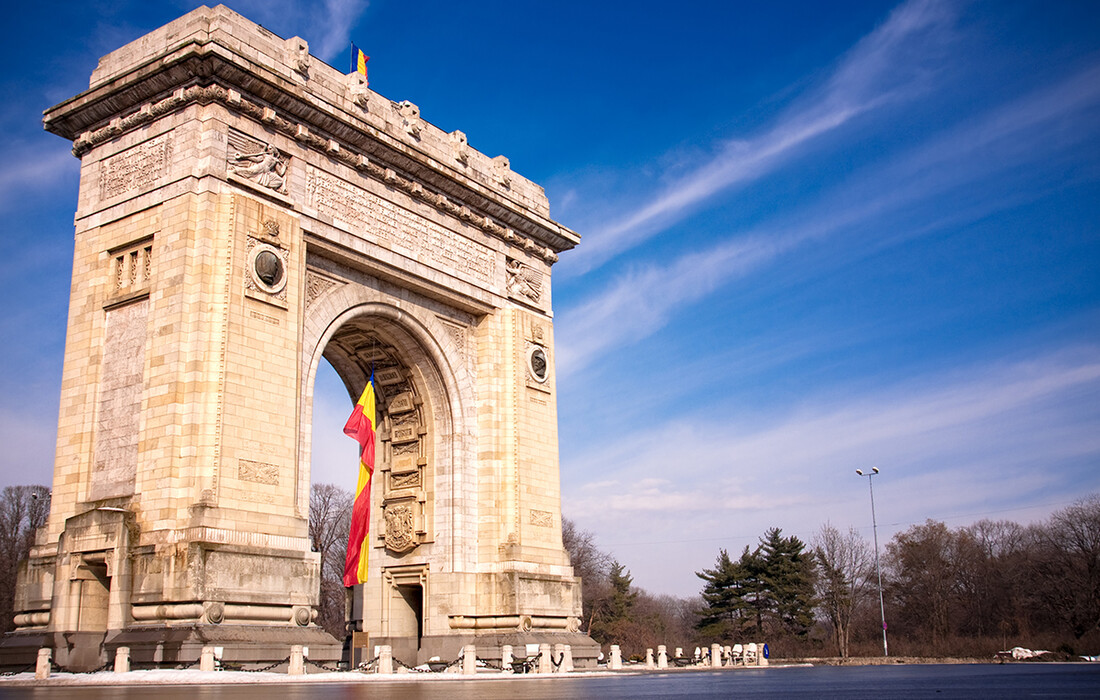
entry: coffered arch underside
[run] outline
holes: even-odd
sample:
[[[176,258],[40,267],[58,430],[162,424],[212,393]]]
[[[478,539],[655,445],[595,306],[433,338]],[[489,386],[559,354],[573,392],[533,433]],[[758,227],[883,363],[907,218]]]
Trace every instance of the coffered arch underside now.
[[[413,554],[428,557],[444,569],[455,571],[472,570],[477,564],[477,520],[474,413],[476,387],[470,347],[473,317],[361,272],[348,269],[326,260],[312,259],[307,268],[301,363],[300,438],[298,501],[300,510],[308,511],[313,394],[316,373],[323,358],[332,364],[354,398],[364,389],[374,358],[382,364],[375,368],[383,443],[379,456],[385,460],[385,474],[374,477],[375,505],[381,501],[388,510],[381,518],[409,516],[405,503],[414,504],[418,481],[424,492],[434,495],[425,505],[431,509],[416,523],[429,529],[412,540],[391,535],[386,542],[387,555]],[[422,542],[431,543],[430,547],[417,547]]]

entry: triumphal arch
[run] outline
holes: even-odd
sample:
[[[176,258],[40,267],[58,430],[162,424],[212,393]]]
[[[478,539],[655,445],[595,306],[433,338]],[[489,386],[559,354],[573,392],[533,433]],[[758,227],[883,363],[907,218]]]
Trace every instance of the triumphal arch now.
[[[72,141],[81,174],[51,516],[22,571],[15,632],[5,646],[50,646],[61,665],[96,668],[123,644],[137,661],[188,661],[212,643],[230,660],[280,659],[292,643],[309,645],[312,659],[335,660],[341,644],[316,626],[320,563],[308,536],[313,382],[320,362],[329,361],[347,386],[349,411],[373,370],[378,396],[378,461],[373,484],[369,581],[354,593],[357,625],[407,664],[434,656],[450,659],[468,642],[489,658],[501,644],[570,643],[578,662],[596,653],[592,641],[578,631],[580,584],[562,547],[550,267],[579,237],[551,219],[544,190],[511,170],[506,157],[490,158],[470,147],[463,132],[436,129],[411,102],[393,102],[312,56],[304,39],[279,37],[224,7],[200,8],[101,59],[86,91],[46,111],[45,128]],[[357,465],[350,461],[346,487],[354,485]]]

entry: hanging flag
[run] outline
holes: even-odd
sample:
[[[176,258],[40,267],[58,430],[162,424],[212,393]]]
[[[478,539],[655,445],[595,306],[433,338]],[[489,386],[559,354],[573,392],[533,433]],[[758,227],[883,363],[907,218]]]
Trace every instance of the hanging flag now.
[[[364,54],[365,53],[353,44],[351,45],[352,57],[352,70],[363,75],[365,81],[367,77],[367,63],[370,57]]]
[[[358,478],[353,506],[350,531],[343,580],[345,588],[366,582],[369,548],[370,486],[375,460],[375,419],[376,411],[372,372],[371,377],[344,428],[344,433],[357,441],[361,445]]]

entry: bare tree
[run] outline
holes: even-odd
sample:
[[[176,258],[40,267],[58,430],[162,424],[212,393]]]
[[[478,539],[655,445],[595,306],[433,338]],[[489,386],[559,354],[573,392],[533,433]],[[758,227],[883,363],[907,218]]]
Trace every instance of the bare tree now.
[[[343,572],[350,528],[350,520],[354,497],[350,491],[331,484],[315,484],[311,487],[309,533],[313,550],[321,554],[321,585],[318,623],[336,638],[341,639],[345,636],[345,589],[343,585]]]
[[[563,546],[569,554],[575,575],[582,579],[583,628],[590,631],[594,613],[599,606],[599,602],[608,597],[610,593],[609,576],[613,559],[610,554],[601,550],[596,546],[594,534],[589,531],[580,529],[572,520],[562,517],[562,532]]]
[[[1067,626],[1077,640],[1100,627],[1100,494],[1093,494],[1054,514],[1046,526],[1036,529],[1037,545],[1031,566],[1035,576],[1033,588],[1037,602],[1045,608],[1053,619]]]
[[[847,533],[842,533],[827,522],[821,527],[812,540],[813,550],[819,569],[819,575],[816,582],[816,594],[820,608],[831,625],[838,655],[848,658],[850,632],[853,615],[865,596],[873,569],[873,557],[870,546],[855,530],[850,528]]]
[[[45,525],[50,509],[50,491],[43,485],[5,487],[0,494],[0,632],[7,632],[13,628],[13,609],[18,570],[34,542],[36,530]]]

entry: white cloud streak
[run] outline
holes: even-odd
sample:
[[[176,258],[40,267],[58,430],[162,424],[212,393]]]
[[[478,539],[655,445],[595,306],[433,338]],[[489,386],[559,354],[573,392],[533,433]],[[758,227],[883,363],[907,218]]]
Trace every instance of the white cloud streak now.
[[[80,168],[80,162],[65,148],[58,149],[40,149],[5,152],[4,164],[0,172],[0,206],[5,206],[17,202],[31,190],[42,190],[56,186],[65,178],[77,178]]]
[[[369,0],[327,0],[303,3],[293,0],[255,2],[241,0],[239,11],[249,17],[253,17],[266,26],[288,28],[310,42],[310,52],[340,70],[349,70],[349,65],[341,59],[349,56],[350,32],[369,5]]]
[[[626,272],[601,293],[562,312],[558,330],[563,339],[558,355],[558,372],[564,376],[577,372],[615,346],[635,342],[660,330],[678,309],[695,302],[734,280],[747,276],[804,244],[863,226],[875,219],[1004,170],[1053,157],[1092,133],[1086,128],[1067,129],[1058,140],[1052,137],[1070,116],[1084,123],[1100,102],[1100,65],[1089,67],[1056,84],[991,111],[982,117],[919,146],[896,160],[861,175],[808,206],[703,251],[691,252],[664,265],[653,265]],[[891,245],[957,220],[973,220],[1036,195],[1032,192],[1017,192],[1014,196],[984,200],[974,192],[965,209],[937,212],[937,218],[867,243],[863,247],[849,246],[837,256],[857,257],[873,246]],[[998,157],[981,157],[993,150]]]
[[[891,525],[1034,505],[1037,499],[1072,498],[1100,487],[1100,477],[1091,466],[1100,455],[1100,436],[1095,430],[1100,398],[1100,348],[1086,346],[1010,364],[971,367],[958,372],[920,377],[902,384],[842,400],[815,399],[797,410],[757,427],[732,424],[709,413],[620,437],[563,466],[563,506],[565,514],[595,533],[631,566],[640,585],[685,595],[697,584],[690,573],[709,563],[719,545],[740,549],[772,525],[807,538],[823,522],[862,528],[869,525],[866,485],[856,482],[855,467],[882,466],[884,474],[875,486],[884,538],[899,528]],[[647,522],[649,535],[625,537],[623,523]],[[646,556],[632,559],[633,545],[642,545]],[[654,551],[650,544],[668,542],[668,550]],[[668,562],[685,559],[677,568]]]
[[[679,220],[704,201],[738,184],[747,184],[767,174],[813,140],[835,130],[870,110],[921,91],[940,48],[948,38],[952,15],[948,4],[931,0],[913,0],[897,8],[884,24],[863,39],[845,56],[821,88],[796,103],[773,126],[757,137],[745,140],[737,139],[723,143],[714,157],[669,185],[647,204],[586,237],[585,256],[570,269],[576,272],[587,272],[648,239]]]

